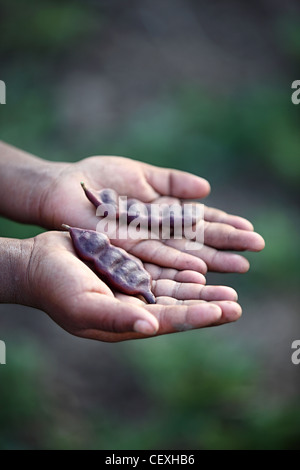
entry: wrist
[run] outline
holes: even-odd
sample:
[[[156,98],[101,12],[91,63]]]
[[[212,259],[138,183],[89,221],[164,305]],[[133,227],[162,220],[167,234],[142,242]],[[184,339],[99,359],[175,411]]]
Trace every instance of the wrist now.
[[[30,290],[27,273],[30,262],[34,241],[33,239],[20,240],[14,239],[0,238],[0,260],[1,264],[0,277],[0,303],[14,303],[26,305],[32,305]]]
[[[63,164],[47,161],[34,156],[0,141],[0,197],[1,205],[0,210],[2,215],[20,222],[39,225],[43,225],[43,202],[57,174],[57,170],[53,170],[55,166],[62,166]]]

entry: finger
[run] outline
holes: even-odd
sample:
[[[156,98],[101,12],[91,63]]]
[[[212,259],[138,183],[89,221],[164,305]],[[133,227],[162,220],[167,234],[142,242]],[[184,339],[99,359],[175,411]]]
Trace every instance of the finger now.
[[[202,305],[217,305],[220,309],[222,313],[215,323],[208,325],[209,326],[217,326],[228,323],[237,321],[241,317],[242,313],[242,308],[237,302],[224,300],[220,301],[214,300],[213,303],[202,302]],[[185,306],[189,308],[194,307],[201,305],[201,301],[193,300],[187,300],[181,301],[173,298],[167,297],[157,297],[157,305],[163,305],[168,306],[172,305],[175,307],[180,302],[182,306]],[[158,334],[160,334],[160,330],[159,328]]]
[[[166,296],[181,300],[203,300],[207,301],[222,300],[237,301],[238,297],[236,291],[230,287],[224,286],[204,286],[200,284],[188,283],[183,283],[170,280],[162,280],[152,281],[152,291],[156,297]]]
[[[222,310],[222,315],[220,319],[216,322],[215,326],[219,326],[220,325],[237,321],[241,316],[242,314],[242,309],[240,305],[238,303],[230,301],[214,301],[214,304],[218,305]]]
[[[215,301],[212,303],[196,300],[179,300],[164,296],[157,299],[157,304],[147,306],[147,310],[152,312],[150,313],[156,317],[159,322],[159,328],[156,335],[160,335],[193,329],[197,329],[212,326],[216,326],[231,322],[237,321],[240,317],[242,313],[241,306],[235,302],[231,301]],[[87,337],[104,341],[122,341],[130,339],[137,339],[145,336],[140,333],[129,332],[119,333],[104,333],[100,330],[85,330],[80,336]],[[136,298],[128,304],[132,308],[134,303],[142,302]]]
[[[119,333],[130,332],[136,332],[151,335],[155,334],[158,329],[158,320],[141,306],[133,303],[126,303],[114,298],[95,292],[90,292],[83,295],[76,299],[73,308],[73,316],[76,316],[76,326],[78,331],[87,330],[99,330],[107,332]]]
[[[204,217],[206,221],[213,222],[225,223],[239,229],[253,231],[254,229],[252,223],[246,219],[235,215],[228,214],[224,211],[217,209],[205,206],[204,209]]]
[[[207,267],[204,261],[198,257],[191,254],[180,252],[178,250],[164,244],[159,241],[153,240],[144,240],[131,247],[130,252],[131,253],[141,259],[145,262],[149,262],[164,267],[180,270],[193,270],[205,274],[207,271]]]
[[[194,304],[184,303],[186,301],[179,301],[174,299],[174,305],[171,298],[169,304],[165,304],[161,302],[155,305],[148,306],[147,309],[153,313],[159,322],[159,329],[157,333],[158,335],[171,333],[193,329],[201,328],[214,325],[221,319],[222,311],[220,307],[211,303],[196,301]],[[178,301],[183,303],[178,305]]]
[[[213,248],[207,246],[203,246],[199,253],[199,255],[206,263],[208,267],[209,271],[215,272],[228,273],[245,273],[249,271],[250,265],[249,261],[243,256],[238,254],[222,251],[217,250]]]
[[[154,334],[159,335],[168,334],[186,330],[202,328],[209,326],[215,326],[222,316],[222,311],[220,307],[216,305],[202,301],[182,301],[163,297],[160,304],[146,306],[145,310],[147,309],[159,323],[159,330]],[[101,329],[85,328],[73,334],[86,338],[110,342],[116,342],[141,338],[149,336],[139,332],[123,331],[125,332],[102,331]],[[128,302],[127,306],[131,308],[142,301],[133,297],[129,302],[129,296],[122,295],[119,297]]]
[[[216,301],[212,303],[196,300],[183,301],[174,299],[167,297],[160,297],[157,304],[147,306],[147,309],[156,317],[159,322],[159,328],[156,335],[168,334],[182,331],[220,325],[228,322],[236,321],[241,315],[242,311],[240,306],[236,302],[222,301]],[[146,335],[132,332],[116,333],[106,332],[91,329],[80,332],[78,336],[104,341],[115,342],[142,338]],[[134,302],[140,302],[137,298]]]
[[[144,169],[146,178],[149,184],[161,195],[183,198],[189,198],[194,199],[206,197],[210,191],[210,184],[204,179],[195,175],[182,171],[164,168],[159,168],[151,165],[145,164]]]
[[[192,250],[193,256],[201,258],[205,263],[209,271],[223,272],[234,273],[244,273],[248,271],[250,266],[248,260],[241,255],[224,251],[219,251],[214,248],[204,245],[200,250],[195,244],[195,250]],[[171,239],[166,241],[166,245],[170,246],[178,250],[183,252],[187,251],[186,248],[186,240],[179,240]],[[189,247],[192,247],[193,242],[189,242]]]
[[[164,279],[174,280],[180,282],[189,282],[199,284],[206,284],[206,279],[202,274],[195,271],[189,270],[177,271],[179,270],[168,268],[163,268],[159,266],[149,263],[144,264],[145,269],[149,272],[153,280]]]
[[[223,223],[206,222],[204,229],[204,240],[205,244],[215,248],[224,249],[228,249],[240,251],[261,251],[265,247],[265,243],[262,237],[257,233],[249,231],[237,229],[227,224]]]
[[[157,298],[157,303],[154,305],[144,305],[146,310],[155,316],[159,322],[158,335],[172,333],[176,331],[183,331],[187,329],[200,328],[208,326],[214,326],[217,322],[221,320],[221,316],[222,312],[221,307],[216,305],[218,302],[210,303],[203,300],[199,300],[190,299],[186,300],[176,299],[165,295]],[[120,300],[131,305],[142,305],[143,301],[135,297],[118,293],[117,295]]]

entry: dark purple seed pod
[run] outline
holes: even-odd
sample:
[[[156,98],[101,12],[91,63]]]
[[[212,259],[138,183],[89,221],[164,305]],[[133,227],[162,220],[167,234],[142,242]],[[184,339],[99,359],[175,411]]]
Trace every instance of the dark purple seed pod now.
[[[167,204],[160,204],[159,214],[152,215],[151,207],[152,203],[143,203],[139,200],[131,198],[127,200],[127,221],[130,222],[139,216],[142,220],[147,216],[149,228],[153,224],[161,227],[164,221],[168,222],[172,230],[175,225],[194,225],[198,220],[195,204],[189,204],[184,208],[178,204],[174,211],[170,210],[171,206]]]
[[[141,224],[145,223],[150,228],[152,223],[156,225],[161,226],[161,217],[153,219],[151,217],[151,204],[147,203],[144,203],[139,200],[131,198],[127,200],[126,208],[127,216],[127,222],[128,224],[132,221],[139,217]]]
[[[124,250],[120,248],[112,246],[108,237],[104,234],[94,231],[71,227],[63,224],[63,228],[69,231],[72,239],[75,250],[80,259],[91,262],[96,272],[101,275],[110,286],[126,294],[143,296],[148,303],[155,303],[155,297],[151,291],[151,276],[144,268],[141,262],[139,262]]]
[[[118,219],[119,215],[118,194],[112,189],[107,188],[97,191],[92,189],[88,189],[82,181],[81,184],[86,196],[97,209],[100,205],[108,206],[107,207],[110,212],[110,216],[116,214]]]
[[[114,189],[106,188],[99,191],[87,188],[83,182],[81,184],[87,197],[96,208],[102,205],[107,206],[111,215],[116,216],[116,218],[120,218],[124,210],[127,212],[127,224],[128,224],[139,216],[142,224],[144,220],[150,229],[152,225],[161,227],[164,221],[168,221],[171,229],[174,229],[175,224],[188,225],[194,225],[197,221],[195,206],[191,208],[190,205],[188,211],[181,207],[179,213],[170,213],[162,203],[160,214],[151,218],[151,203],[144,203],[136,199],[130,198],[127,201],[126,208],[119,208],[118,195]]]

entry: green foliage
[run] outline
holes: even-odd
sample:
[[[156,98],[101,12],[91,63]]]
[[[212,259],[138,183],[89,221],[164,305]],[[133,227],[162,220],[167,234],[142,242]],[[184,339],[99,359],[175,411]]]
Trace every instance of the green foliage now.
[[[299,116],[298,109],[291,104],[290,98],[283,94],[280,88],[245,87],[238,94],[227,97],[193,88],[182,89],[173,97],[160,103],[155,103],[141,110],[125,130],[124,137],[118,140],[116,144],[112,144],[113,151],[145,159],[154,164],[168,164],[193,171],[201,169],[201,175],[213,174],[217,181],[227,182],[236,177],[243,177],[246,171],[254,175],[268,172],[270,177],[280,178],[285,185],[297,187],[300,176],[300,159]]]
[[[137,378],[147,405],[139,415],[133,414],[129,420],[121,417],[118,403],[113,409],[101,406],[100,402],[90,415],[68,404],[68,411],[64,411],[63,397],[47,390],[52,367],[41,351],[41,345],[29,345],[29,341],[10,343],[8,365],[0,367],[1,386],[0,391],[0,400],[3,405],[0,410],[0,449],[26,448],[47,449],[214,449],[299,449],[300,435],[300,406],[296,403],[285,404],[277,403],[275,407],[269,397],[262,394],[258,363],[241,342],[228,343],[225,339],[209,331],[201,331],[175,335],[142,342],[136,342],[119,345],[119,352],[126,361],[127,366]],[[76,393],[70,389],[70,402]]]
[[[14,65],[6,74],[6,79],[9,84],[8,98],[8,102],[5,106],[5,112],[1,112],[0,116],[1,136],[2,140],[9,142],[26,150],[31,152],[43,155],[43,147],[51,146],[50,142],[55,130],[55,121],[53,108],[51,104],[51,92],[46,84],[43,80],[43,75],[37,67],[32,67],[30,72],[25,73],[18,67]],[[37,84],[34,90],[29,84],[36,80]]]
[[[249,272],[247,281],[253,286],[260,286],[271,288],[277,285],[286,287],[287,291],[296,290],[299,283],[300,266],[299,241],[299,224],[296,211],[279,206],[271,208],[265,207],[261,207],[259,212],[255,217],[255,227],[257,231],[263,235],[266,241],[266,247],[259,257],[254,254],[248,254],[249,261],[255,263],[255,272]]]
[[[221,449],[235,449],[289,446],[292,439],[296,442],[300,435],[299,418],[300,408],[293,408],[297,416],[286,415],[286,410],[279,406],[276,410],[271,406],[265,405],[258,414],[257,401],[260,385],[260,378],[256,361],[238,340],[231,344],[209,332],[201,332],[201,339],[198,332],[191,332],[184,335],[158,339],[154,347],[150,342],[141,344],[134,343],[130,349],[137,353],[132,355],[151,395],[154,397],[157,410],[154,431],[155,440],[152,445],[157,449],[176,444],[180,448]],[[281,428],[277,424],[285,419],[291,427],[288,433],[285,427]]]
[[[24,239],[33,237],[44,231],[40,227],[36,227],[32,225],[20,224],[16,222],[0,217],[0,224],[1,228],[0,235],[1,237],[14,238]]]
[[[16,52],[22,56],[25,54],[31,55],[54,54],[60,53],[72,44],[91,28],[95,24],[92,15],[81,5],[70,0],[54,1],[48,0],[41,2],[37,0],[26,0],[26,9],[20,8],[20,2],[17,0],[11,0],[2,7],[1,24],[1,33],[0,52],[5,53]]]
[[[299,62],[300,58],[300,41],[299,20],[297,16],[287,15],[283,15],[277,23],[276,27],[276,31],[278,46],[286,55]]]
[[[37,421],[37,417],[43,415],[43,408],[41,391],[45,392],[43,385],[40,379],[41,366],[42,362],[41,357],[41,351],[27,341],[17,341],[15,337],[11,342],[7,359],[9,366],[0,366],[0,401],[1,405],[0,410],[0,449],[17,449],[32,448],[42,438],[41,429],[36,427]]]
[[[266,238],[266,250],[259,255],[246,255],[256,268],[244,277],[222,277],[222,282],[228,283],[252,295],[276,292],[279,287],[287,293],[298,288],[300,274],[298,209],[293,199],[299,185],[300,169],[299,107],[293,106],[290,99],[290,83],[274,83],[268,76],[265,84],[240,85],[239,89],[228,95],[186,83],[142,107],[109,133],[96,132],[87,138],[83,133],[68,135],[62,127],[56,92],[61,78],[59,74],[62,61],[76,50],[81,40],[87,41],[100,21],[84,3],[69,0],[51,1],[27,0],[25,13],[16,0],[1,3],[1,78],[7,82],[7,106],[0,108],[1,139],[47,159],[73,161],[81,156],[93,153],[126,155],[161,166],[175,167],[202,175],[225,189],[239,181],[256,194],[246,208],[257,229]],[[117,449],[169,448],[238,449],[300,448],[300,411],[298,403],[271,403],[262,383],[261,366],[252,350],[246,350],[237,340],[230,342],[215,333],[200,331],[129,344],[119,349],[139,381],[148,405],[141,415],[122,420],[116,410],[106,409],[101,403],[89,413],[74,411],[71,417],[63,414],[64,405],[58,396],[50,397],[44,379],[50,374],[41,355],[41,346],[28,347],[31,339],[10,348],[9,366],[0,366],[0,448]],[[296,71],[300,56],[300,31],[298,21],[290,17],[283,17],[276,29],[278,44],[282,53],[292,59]],[[40,229],[0,219],[2,236],[23,238],[35,235]],[[270,187],[276,195],[275,199],[267,194]]]

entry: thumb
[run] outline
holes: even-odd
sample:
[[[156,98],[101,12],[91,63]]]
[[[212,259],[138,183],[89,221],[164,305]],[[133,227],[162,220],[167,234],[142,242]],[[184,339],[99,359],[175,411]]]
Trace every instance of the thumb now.
[[[77,329],[93,329],[117,333],[136,332],[148,335],[154,335],[157,331],[159,327],[158,321],[152,314],[148,312],[141,306],[130,303],[126,303],[114,298],[94,292],[95,293],[89,293],[84,296],[84,300],[81,305],[77,305],[76,314],[78,317],[76,324]]]
[[[155,167],[151,165],[145,164],[144,171],[146,180],[154,190],[160,195],[182,198],[195,199],[206,197],[210,192],[210,185],[207,180],[187,172],[173,169]]]

